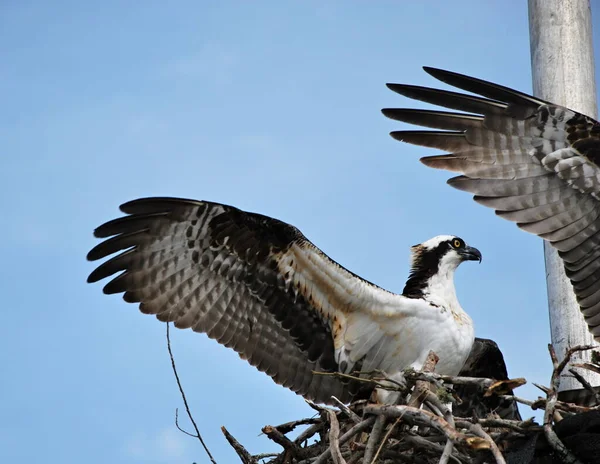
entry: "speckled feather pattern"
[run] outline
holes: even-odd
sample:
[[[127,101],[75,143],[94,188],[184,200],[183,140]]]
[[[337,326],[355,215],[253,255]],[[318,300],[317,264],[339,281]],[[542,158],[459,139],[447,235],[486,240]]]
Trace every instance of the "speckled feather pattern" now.
[[[463,174],[448,181],[450,185],[474,194],[475,201],[494,209],[499,216],[516,223],[519,227],[548,241],[557,249],[564,262],[567,275],[571,280],[582,312],[593,336],[600,342],[600,124],[592,118],[514,90],[474,78],[438,69],[426,68],[427,72],[445,83],[476,94],[472,95],[408,85],[389,84],[390,89],[405,96],[455,110],[474,114],[466,114],[432,110],[388,109],[382,111],[390,118],[439,130],[396,131],[391,134],[397,140],[443,150],[449,154],[429,156],[421,160],[428,166]]]
[[[332,394],[345,402],[363,394],[359,384],[313,373],[379,369],[393,374],[409,366],[419,367],[431,348],[441,355],[439,372],[457,374],[469,353],[473,339],[473,325],[454,297],[447,309],[442,295],[436,306],[422,299],[413,299],[386,291],[358,277],[329,258],[294,227],[281,221],[216,203],[170,198],[147,198],[126,203],[120,208],[127,215],[96,228],[95,235],[105,240],[89,252],[88,258],[94,261],[112,256],[93,271],[88,280],[93,282],[112,276],[104,288],[105,293],[122,293],[126,302],[137,303],[143,313],[156,315],[159,320],[173,322],[176,327],[201,332],[238,352],[241,357],[292,391],[319,402],[329,402]],[[451,277],[446,285],[454,291]]]

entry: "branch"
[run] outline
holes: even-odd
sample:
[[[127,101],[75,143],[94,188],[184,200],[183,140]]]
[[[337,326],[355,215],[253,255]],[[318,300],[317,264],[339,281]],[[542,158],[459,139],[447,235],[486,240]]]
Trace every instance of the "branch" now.
[[[344,434],[339,438],[340,445],[342,445],[359,433],[363,431],[373,424],[376,418],[372,416],[355,425],[351,428]],[[328,460],[331,455],[331,451],[328,447],[312,464],[324,464]]]
[[[303,458],[303,450],[295,443],[283,434],[276,428],[272,426],[267,425],[260,430],[268,436],[267,437],[281,446],[287,451],[291,453],[294,457],[299,458]]]
[[[576,352],[595,348],[592,346],[578,346],[570,348],[566,353],[562,361],[559,364],[553,346],[549,343],[548,348],[552,361],[554,367],[551,379],[551,383],[547,393],[547,400],[544,415],[544,421],[543,425],[544,433],[548,442],[565,464],[581,464],[579,460],[566,448],[554,431],[552,424],[556,406],[558,399],[558,391],[560,384],[560,375],[570,360],[571,356]]]
[[[416,434],[408,434],[402,438],[414,447],[418,447],[432,452],[433,453],[442,455],[444,453],[446,446],[442,446]],[[454,456],[450,455],[449,459],[458,464],[461,462]],[[448,442],[446,440],[446,445]]]
[[[386,423],[386,419],[385,415],[379,415],[377,418],[368,438],[367,445],[364,453],[363,464],[373,464],[377,456],[375,454],[375,448],[378,443]]]
[[[386,405],[382,406],[374,405],[369,405],[365,407],[365,413],[377,415],[383,415],[389,418],[396,418],[401,417],[409,419],[414,423],[435,428],[455,443],[462,444],[474,449],[489,449],[490,445],[486,440],[478,437],[471,437],[459,432],[455,429],[445,420],[427,411],[403,405]]]
[[[371,464],[374,464],[377,460],[379,456],[382,451],[383,447],[394,429],[399,422],[400,422],[400,418],[397,418],[396,420],[390,427],[381,441],[380,445],[378,448],[376,453],[371,462]]]
[[[331,398],[344,413],[356,424],[360,423],[361,422],[361,418],[336,397],[332,396]]]
[[[422,403],[430,390],[430,384],[427,380],[417,379],[412,395],[408,403],[409,406],[418,408]],[[424,364],[422,368],[423,372],[433,372],[439,360],[438,356],[434,351],[429,351],[428,355]]]
[[[334,464],[346,464],[346,462],[342,456],[340,449],[339,438],[339,424],[335,412],[331,410],[328,410],[328,417],[330,422],[329,441],[330,442],[329,446]]]
[[[320,422],[312,425],[298,435],[298,437],[293,442],[299,445],[310,438],[322,429],[324,425],[322,422]]]
[[[168,352],[170,357],[172,367],[177,383],[181,395],[189,418],[195,430],[196,434],[194,435],[184,431],[179,426],[177,420],[177,409],[176,412],[176,425],[178,429],[191,436],[197,437],[212,463],[213,464],[217,464],[201,436],[195,421],[192,415],[181,383],[178,374],[176,367],[174,358],[171,347],[170,336],[170,323],[167,322],[166,327],[166,335]]]
[[[595,400],[596,404],[600,405],[600,392],[593,388],[589,382],[580,374],[574,369],[569,369],[569,371],[582,385],[592,396]]]
[[[493,455],[495,459],[497,464],[507,464],[499,449],[494,441],[483,429],[480,424],[473,424],[469,422],[465,421],[461,421],[456,423],[460,427],[464,427],[472,433],[482,438],[489,444],[489,448]]]
[[[243,464],[257,464],[258,459],[252,456],[227,430],[223,425],[220,429],[229,443],[234,449],[240,458]]]

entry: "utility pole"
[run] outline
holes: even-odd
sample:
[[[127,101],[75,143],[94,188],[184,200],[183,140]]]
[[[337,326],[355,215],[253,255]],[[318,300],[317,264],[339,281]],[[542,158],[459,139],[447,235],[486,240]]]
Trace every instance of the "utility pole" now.
[[[531,54],[534,96],[562,105],[597,119],[597,108],[592,35],[591,9],[589,0],[528,0]],[[565,274],[562,261],[556,250],[544,241],[547,288],[552,342],[559,358],[562,358],[569,347],[594,343],[575,298],[570,282]],[[564,377],[561,381],[561,391],[582,389],[581,385],[572,377]],[[579,371],[593,386],[600,386],[599,376],[586,370]],[[574,361],[588,359],[590,354],[586,353]]]

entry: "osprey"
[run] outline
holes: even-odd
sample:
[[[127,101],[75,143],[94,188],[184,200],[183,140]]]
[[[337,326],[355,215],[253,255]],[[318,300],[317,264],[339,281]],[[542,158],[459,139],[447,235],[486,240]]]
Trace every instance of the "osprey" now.
[[[399,378],[401,370],[410,366],[419,369],[432,349],[441,357],[436,369],[440,373],[457,375],[469,355],[474,337],[472,321],[458,303],[453,280],[455,269],[465,260],[481,260],[481,253],[456,236],[441,235],[412,248],[412,268],[402,294],[391,293],[357,276],[328,257],[293,226],[272,218],[216,203],[173,198],[144,198],[125,203],[120,207],[126,216],[108,222],[95,229],[95,237],[107,239],[89,251],[88,260],[97,260],[119,253],[98,266],[89,276],[88,282],[95,282],[118,273],[104,287],[104,294],[122,293],[125,301],[139,304],[139,309],[177,327],[202,332],[235,351],[244,359],[278,383],[309,399],[329,403],[332,395],[345,402],[364,395],[361,382],[351,382],[319,373],[383,370],[393,378]]]
[[[450,154],[424,157],[420,160],[427,166],[462,173],[448,181],[451,186],[475,194],[474,201],[497,210],[496,215],[515,222],[523,230],[540,236],[558,250],[589,329],[596,340],[600,339],[600,124],[590,117],[506,87],[456,73],[425,67],[425,71],[443,82],[487,98],[424,87],[398,84],[387,84],[391,90],[407,97],[467,113],[408,109],[383,109],[383,113],[392,119],[441,130],[429,131],[398,131],[390,133],[396,140],[443,150]]]
[[[453,414],[458,417],[472,417],[485,418],[495,415],[503,419],[521,420],[521,418],[516,401],[494,395],[486,396],[483,388],[473,385],[455,385],[454,390],[462,402],[453,407]],[[486,378],[498,380],[509,380],[507,369],[502,352],[494,341],[489,339],[475,338],[471,351],[458,376]],[[505,394],[513,395],[512,389]]]

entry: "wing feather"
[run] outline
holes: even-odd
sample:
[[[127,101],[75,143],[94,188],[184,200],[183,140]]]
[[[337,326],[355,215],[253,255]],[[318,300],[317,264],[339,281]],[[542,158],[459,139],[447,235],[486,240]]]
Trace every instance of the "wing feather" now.
[[[450,154],[422,158],[422,162],[428,166],[463,174],[448,181],[455,188],[473,193],[477,202],[494,209],[499,216],[517,223],[520,228],[540,236],[558,249],[591,332],[600,341],[600,149],[600,124],[592,118],[515,90],[476,78],[434,68],[424,68],[428,73],[443,82],[478,96],[422,87],[388,83],[389,88],[405,96],[469,114],[453,113],[434,110],[384,109],[384,114],[396,120],[435,129],[431,131],[395,131],[390,134],[396,139],[409,143],[444,150]]]
[[[240,356],[281,384],[302,395],[320,402],[328,402],[333,394],[344,402],[362,393],[362,384],[314,373],[336,371],[342,359],[348,372],[365,364],[375,369],[402,368],[415,361],[415,352],[425,351],[426,343],[405,341],[397,346],[404,330],[419,330],[423,312],[409,305],[410,299],[386,291],[358,277],[329,258],[294,227],[277,220],[216,203],[170,198],[147,198],[125,203],[121,208],[127,215],[96,228],[95,236],[107,239],[89,251],[88,260],[108,259],[90,274],[88,281],[93,282],[112,277],[104,286],[104,293],[123,293],[126,301],[139,302],[140,311],[181,328],[190,328],[236,350]],[[396,365],[401,346],[405,346],[407,365]],[[402,318],[403,324],[393,324],[395,318]]]

